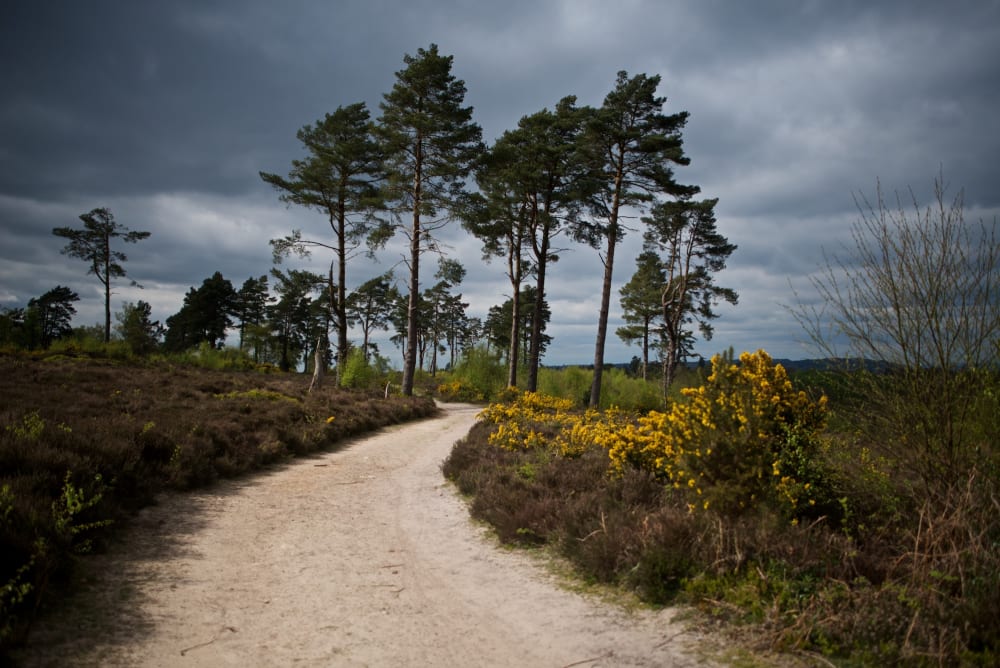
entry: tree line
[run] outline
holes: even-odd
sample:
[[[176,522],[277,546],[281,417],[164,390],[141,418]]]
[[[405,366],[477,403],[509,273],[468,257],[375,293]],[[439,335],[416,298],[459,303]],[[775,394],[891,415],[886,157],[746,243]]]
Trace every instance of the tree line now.
[[[392,89],[384,95],[375,120],[363,102],[342,106],[296,133],[305,155],[293,161],[287,175],[260,171],[260,177],[276,189],[282,201],[319,211],[330,230],[316,236],[297,230],[271,241],[275,297],[267,297],[267,275],[250,279],[237,291],[218,273],[187,294],[181,311],[166,320],[164,347],[181,349],[203,340],[218,346],[230,324],[239,325],[241,345],[291,368],[295,356],[326,345],[329,330],[336,335],[329,361],[342,368],[352,347],[347,332],[359,325],[367,356],[371,331],[393,327],[403,352],[402,393],[411,395],[416,368],[436,367],[441,349],[454,361],[456,351],[485,338],[489,345],[504,347],[510,385],[518,384],[518,369],[527,369],[526,389],[536,390],[539,364],[548,343],[546,281],[551,267],[565,251],[566,241],[583,242],[596,250],[603,268],[590,404],[599,402],[617,247],[630,229],[628,219],[641,215],[645,248],[636,274],[621,294],[627,327],[617,331],[626,342],[643,341],[643,369],[648,365],[649,348],[659,351],[667,386],[677,366],[692,350],[693,326],[710,339],[714,307],[721,299],[736,304],[736,292],[716,285],[713,278],[736,248],[716,230],[715,199],[699,199],[699,187],[677,183],[673,169],[690,164],[681,140],[688,112],[664,113],[666,98],[656,95],[661,77],[620,73],[600,107],[579,106],[574,96],[563,97],[553,107],[526,116],[488,147],[465,102],[466,85],[452,74],[453,56],[442,55],[435,44],[405,58]],[[502,258],[510,285],[510,303],[496,306],[483,323],[467,318],[460,294],[453,293],[465,273],[460,263],[444,257],[439,232],[456,221],[481,241],[484,259]],[[124,275],[124,255],[109,248],[111,238],[133,243],[150,235],[109,225],[103,208],[84,215],[85,231],[58,228],[52,232],[71,240],[63,252],[87,261],[106,289],[105,338],[110,337],[110,280]],[[347,266],[383,247],[395,236],[405,239],[403,290],[396,288],[391,271],[348,293]],[[308,256],[317,250],[332,254],[327,275],[278,268],[289,255]],[[421,290],[424,255],[440,255],[434,286]],[[91,235],[85,244],[75,234]],[[91,228],[103,226],[103,238]]]
[[[272,242],[276,260],[289,254],[306,255],[319,247],[333,251],[328,279],[331,325],[337,331],[339,361],[348,350],[344,287],[347,265],[366,244],[369,254],[398,234],[408,242],[403,262],[408,270],[405,332],[401,332],[404,354],[403,393],[410,394],[420,352],[419,339],[421,260],[426,252],[442,252],[437,233],[454,220],[482,241],[483,258],[502,258],[511,289],[507,358],[509,386],[517,384],[518,368],[527,367],[527,389],[536,390],[538,367],[546,344],[546,273],[562,252],[561,237],[588,244],[598,250],[603,270],[590,404],[599,402],[616,250],[627,230],[626,218],[643,211],[645,256],[656,259],[648,302],[634,307],[635,294],[624,305],[628,321],[643,320],[644,338],[654,337],[663,358],[664,382],[668,385],[679,362],[691,352],[693,325],[708,339],[718,300],[737,303],[736,291],[715,285],[714,276],[736,248],[716,230],[715,199],[698,199],[699,187],[676,182],[673,167],[690,164],[681,140],[688,113],[664,114],[665,98],[656,94],[661,77],[621,73],[600,107],[578,106],[574,96],[563,97],[554,107],[526,116],[488,147],[464,100],[466,85],[451,74],[453,57],[444,55],[434,45],[406,57],[392,90],[383,96],[379,117],[373,121],[364,102],[344,106],[297,133],[307,156],[294,162],[288,176],[261,172],[261,178],[275,187],[283,201],[316,209],[328,219],[333,238],[305,238],[299,230]],[[526,314],[528,281],[532,279],[531,314]],[[655,306],[657,313],[647,318],[634,310]]]

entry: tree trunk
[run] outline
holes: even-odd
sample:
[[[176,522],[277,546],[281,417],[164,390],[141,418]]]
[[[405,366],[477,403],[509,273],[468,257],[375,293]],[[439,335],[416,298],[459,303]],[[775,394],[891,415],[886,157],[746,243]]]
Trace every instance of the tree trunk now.
[[[314,355],[314,368],[312,378],[307,394],[311,393],[314,389],[318,389],[322,386],[325,370],[325,365],[324,352],[322,344],[323,336],[317,338]]]
[[[419,263],[421,236],[420,208],[422,204],[421,197],[421,175],[422,167],[420,145],[418,138],[414,185],[413,222],[411,231],[410,248],[410,276],[407,318],[407,334],[402,385],[402,392],[404,396],[412,396],[416,367],[418,346]]]
[[[348,323],[346,307],[346,213],[344,201],[341,197],[338,211],[339,217],[337,222],[339,226],[337,257],[338,265],[338,279],[335,297],[332,276],[332,266],[330,273],[330,295],[331,303],[335,316],[338,333],[337,344],[337,379],[339,384],[341,370],[346,364],[349,346],[348,337]]]
[[[609,227],[607,251],[602,289],[602,296],[600,309],[594,361],[594,372],[589,403],[590,408],[598,408],[600,401],[608,320],[609,316],[613,271],[614,254],[617,241],[617,227],[614,223]]]
[[[543,325],[545,285],[549,246],[549,238],[551,219],[547,214],[542,222],[541,245],[537,246],[539,235],[533,234],[533,243],[536,259],[536,295],[531,326],[528,372],[527,391],[536,392],[538,383],[538,373],[540,362],[541,330]],[[537,203],[531,215],[537,219]]]
[[[650,320],[647,316],[643,326],[643,336],[642,347],[643,351],[642,366],[642,378],[644,381],[648,380],[649,335]]]
[[[105,330],[104,339],[105,343],[110,342],[111,318],[110,295],[111,297],[110,282],[111,277],[110,274],[111,254],[110,247],[110,237],[105,233],[104,242],[104,258],[105,262],[104,273],[105,301]]]
[[[602,296],[595,349],[594,370],[589,406],[595,408],[599,407],[602,381],[607,329],[609,314],[613,272],[614,255],[618,238],[618,222],[623,184],[624,164],[624,155],[620,154],[617,161],[617,166],[614,184],[614,190],[608,224],[607,238],[608,242],[604,276],[602,287]]]

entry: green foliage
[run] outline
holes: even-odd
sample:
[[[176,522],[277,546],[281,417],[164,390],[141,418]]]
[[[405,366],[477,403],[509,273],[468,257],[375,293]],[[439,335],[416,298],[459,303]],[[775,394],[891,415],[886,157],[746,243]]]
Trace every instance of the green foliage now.
[[[38,411],[35,410],[23,416],[21,420],[20,424],[9,425],[5,426],[5,430],[12,434],[18,440],[29,442],[34,442],[38,441],[45,427],[45,422],[39,415]]]
[[[121,312],[116,314],[116,319],[118,320],[117,333],[129,348],[132,354],[140,357],[151,353],[156,350],[161,329],[158,321],[151,321],[152,306],[146,302],[139,300],[136,304],[124,303]]]
[[[425,250],[436,250],[438,243],[431,232],[440,227],[442,217],[455,208],[464,196],[465,179],[482,150],[480,127],[472,121],[472,106],[464,106],[466,85],[451,73],[453,57],[441,55],[435,43],[427,49],[418,49],[417,56],[404,56],[405,69],[398,72],[392,90],[385,94],[376,130],[382,151],[383,194],[398,223],[387,234],[400,230],[409,239],[409,252],[406,258],[410,271],[402,391],[405,396],[413,393],[417,360],[419,277],[420,259]],[[428,228],[421,220],[437,217],[438,221]]]
[[[388,362],[385,358],[376,355],[367,357],[360,348],[352,348],[343,367],[340,372],[340,381],[341,387],[353,389],[374,391],[382,389],[388,381],[390,370]]]
[[[301,403],[301,399],[277,391],[258,388],[252,388],[247,390],[216,394],[214,396],[219,399],[239,400],[241,399],[271,401],[289,401],[295,403]]]
[[[586,405],[589,400],[590,389],[593,377],[593,371],[577,366],[570,366],[557,369],[546,367],[539,369],[538,382],[538,393],[571,400],[576,405],[581,407]]]
[[[447,400],[479,402],[493,400],[506,386],[506,376],[507,370],[497,355],[488,352],[482,346],[466,349],[458,363],[447,376],[446,382],[439,384],[438,394]]]
[[[646,412],[662,407],[663,399],[660,390],[655,383],[639,378],[630,377],[624,370],[616,367],[605,369],[602,385],[600,408],[616,407],[628,411]]]
[[[602,386],[600,408],[616,407],[628,411],[648,411],[662,406],[663,400],[657,385],[653,382],[631,377],[622,369],[612,367],[605,370]],[[575,406],[582,407],[588,404],[593,376],[592,370],[577,365],[558,368],[544,367],[539,370],[538,383],[538,393],[571,400]]]
[[[83,229],[60,227],[51,230],[54,235],[65,238],[68,242],[61,252],[84,261],[89,267],[88,272],[96,275],[104,288],[105,302],[105,317],[104,340],[109,342],[111,335],[111,317],[110,300],[112,280],[127,275],[122,264],[128,259],[122,251],[111,250],[112,239],[120,239],[126,243],[135,243],[149,237],[151,233],[143,231],[133,231],[115,221],[112,212],[107,208],[97,208],[79,216],[84,225]]]
[[[167,330],[164,341],[164,347],[171,352],[181,352],[206,342],[212,347],[221,347],[226,337],[226,331],[232,324],[231,316],[237,311],[237,293],[230,281],[224,278],[220,272],[216,272],[210,277],[205,279],[199,289],[191,288],[185,296],[181,310],[166,319]]]
[[[64,537],[76,553],[85,553],[91,550],[91,538],[85,538],[78,541],[77,536],[82,533],[111,525],[113,521],[109,519],[86,521],[80,521],[82,514],[100,504],[108,488],[99,473],[94,476],[92,488],[89,494],[84,489],[73,484],[71,471],[67,471],[59,498],[52,502],[52,516],[56,533]]]
[[[13,573],[9,574],[5,582],[0,576],[0,589],[0,649],[13,639],[18,629],[18,615],[24,602],[32,591],[32,585],[28,580],[29,574],[34,565],[36,555],[32,555],[26,562],[17,566]],[[0,489],[0,531],[7,534],[14,509],[15,500],[9,484],[4,484]]]

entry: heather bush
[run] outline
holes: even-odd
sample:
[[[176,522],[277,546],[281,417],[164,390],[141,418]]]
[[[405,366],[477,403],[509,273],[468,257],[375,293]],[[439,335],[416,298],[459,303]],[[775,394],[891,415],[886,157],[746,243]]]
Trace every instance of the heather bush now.
[[[803,391],[764,353],[744,354],[738,364],[729,355],[713,359],[712,372],[701,385],[682,388],[667,411],[581,410],[571,400],[508,390],[480,414],[482,419],[445,462],[444,473],[472,498],[472,513],[492,524],[505,543],[553,546],[574,563],[583,578],[625,587],[652,603],[685,602],[713,617],[751,625],[759,646],[774,650],[807,651],[849,665],[994,665],[1000,641],[1000,490],[992,447],[997,433],[991,418],[980,421],[984,441],[978,465],[934,494],[920,496],[919,479],[907,478],[891,457],[842,416],[858,398],[843,372],[811,378],[809,385],[836,388],[834,406],[813,390]]]
[[[327,388],[307,394],[308,378],[303,375],[221,371],[176,364],[155,364],[147,359],[140,367],[111,359],[61,355],[0,356],[0,450],[0,658],[5,648],[23,639],[34,611],[42,601],[56,601],[56,594],[69,585],[73,562],[86,552],[100,549],[128,519],[131,511],[152,502],[160,491],[207,485],[220,478],[240,475],[292,456],[335,446],[347,437],[383,426],[433,414],[434,403],[428,398],[392,397]]]

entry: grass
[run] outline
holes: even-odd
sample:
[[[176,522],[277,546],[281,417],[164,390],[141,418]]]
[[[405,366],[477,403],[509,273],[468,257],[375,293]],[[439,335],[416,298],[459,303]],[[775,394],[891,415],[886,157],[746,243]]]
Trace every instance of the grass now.
[[[325,388],[307,395],[309,377],[292,374],[221,371],[161,362],[144,365],[90,357],[0,355],[0,561],[0,657],[4,649],[24,640],[38,606],[54,603],[70,582],[73,563],[88,551],[101,549],[136,510],[153,502],[163,490],[183,490],[212,484],[215,480],[243,475],[298,455],[333,448],[347,438],[400,422],[430,416],[437,411],[431,399]]]

